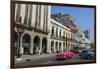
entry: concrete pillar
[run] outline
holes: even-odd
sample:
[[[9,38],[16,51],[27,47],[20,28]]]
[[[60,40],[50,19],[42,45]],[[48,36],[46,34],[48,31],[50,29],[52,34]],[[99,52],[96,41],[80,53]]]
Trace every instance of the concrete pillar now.
[[[40,42],[39,46],[40,46],[39,50],[39,54],[42,53],[42,38],[40,38]]]
[[[30,54],[33,54],[33,38],[31,36],[30,41]]]
[[[22,37],[21,35],[20,42],[20,54],[23,54],[24,52],[24,50],[22,44]],[[19,41],[18,40],[18,42],[19,42]]]
[[[47,38],[47,53],[51,53],[51,43],[49,38]]]
[[[59,52],[59,43],[58,41],[58,45],[57,48]]]
[[[54,41],[54,52],[56,52],[56,48],[55,43]]]

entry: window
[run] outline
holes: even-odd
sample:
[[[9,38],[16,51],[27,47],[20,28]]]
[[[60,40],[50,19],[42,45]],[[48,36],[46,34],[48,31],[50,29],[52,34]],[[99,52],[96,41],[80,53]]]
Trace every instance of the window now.
[[[61,38],[61,29],[59,33],[59,34]]]
[[[65,30],[63,33],[63,38],[65,38]]]
[[[56,35],[58,38],[58,28],[56,28]]]
[[[52,26],[52,35],[54,35],[54,26]]]

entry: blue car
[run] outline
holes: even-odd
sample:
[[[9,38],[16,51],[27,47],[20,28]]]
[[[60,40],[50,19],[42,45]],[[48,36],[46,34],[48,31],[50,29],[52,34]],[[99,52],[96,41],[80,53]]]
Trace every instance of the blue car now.
[[[83,58],[90,59],[94,59],[95,53],[94,54],[93,50],[82,50],[79,54],[80,57]]]

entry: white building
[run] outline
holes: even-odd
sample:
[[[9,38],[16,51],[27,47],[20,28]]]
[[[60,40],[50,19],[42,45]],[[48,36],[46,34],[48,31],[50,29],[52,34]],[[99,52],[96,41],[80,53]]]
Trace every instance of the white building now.
[[[71,38],[70,33],[71,35],[70,29],[58,22],[53,19],[51,19],[50,30],[50,40],[51,44],[50,42],[51,46],[51,52],[64,51],[72,49],[71,48],[71,43],[66,39],[70,39]]]
[[[49,33],[50,25],[49,27],[50,23],[50,16],[51,12],[50,8],[51,10],[50,6],[44,5],[27,4],[16,4],[15,7],[15,47],[17,51],[15,52],[19,52],[21,54],[33,54],[41,52],[42,53],[50,53],[51,51],[50,44],[49,44],[50,42]],[[18,50],[19,49],[21,50]]]

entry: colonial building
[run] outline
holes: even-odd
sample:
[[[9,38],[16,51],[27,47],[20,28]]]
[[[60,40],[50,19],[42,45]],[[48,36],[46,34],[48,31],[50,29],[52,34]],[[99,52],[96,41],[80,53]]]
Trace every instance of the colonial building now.
[[[52,14],[51,17],[53,19],[61,24],[67,28],[71,29],[70,30],[69,33],[70,31],[70,37],[68,36],[67,42],[69,42],[72,50],[75,46],[76,47],[75,37],[76,35],[76,26],[75,21],[73,17],[67,14],[59,13],[55,14]]]
[[[44,5],[27,4],[26,4],[16,4],[15,7],[15,49],[17,54],[35,54],[40,52],[41,53],[49,53],[51,52],[50,43],[49,33],[50,31],[49,32],[50,26],[49,27],[50,23],[50,16],[51,12],[50,8],[51,10],[50,6]]]
[[[51,19],[50,30],[50,36],[51,48],[51,52],[64,51],[70,50],[71,48],[71,43],[67,40],[70,39],[71,39],[71,34],[70,29],[58,22],[53,19]]]

